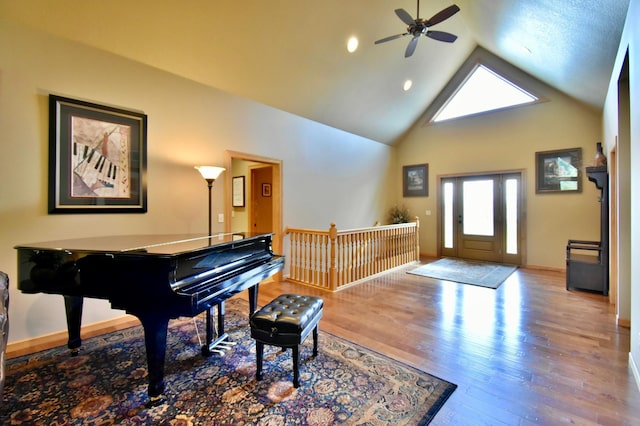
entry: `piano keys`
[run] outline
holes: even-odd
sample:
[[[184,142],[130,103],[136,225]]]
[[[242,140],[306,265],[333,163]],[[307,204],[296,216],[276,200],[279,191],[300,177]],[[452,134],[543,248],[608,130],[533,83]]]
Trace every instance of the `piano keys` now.
[[[119,174],[119,167],[107,158],[106,153],[98,150],[88,145],[74,141],[72,149],[72,167],[75,174],[83,181],[87,188],[91,188],[92,191],[98,191],[104,196],[115,196],[114,190],[117,185],[117,181]],[[86,194],[71,194],[75,196],[88,195]]]
[[[218,342],[226,338],[224,331],[224,300],[246,289],[249,291],[249,316],[256,310],[259,282],[283,270],[284,257],[272,253],[272,234],[243,235],[235,234],[222,234],[217,236],[164,235],[111,236],[18,245],[18,289],[25,293],[46,293],[64,295],[69,337],[68,346],[74,353],[81,345],[80,332],[83,297],[89,297],[109,300],[113,309],[120,309],[137,317],[143,325],[149,377],[148,391],[150,406],[163,400],[167,327],[170,319],[182,316],[193,317],[202,312],[207,312],[207,340],[202,350],[206,356],[214,345],[210,312],[218,306]]]

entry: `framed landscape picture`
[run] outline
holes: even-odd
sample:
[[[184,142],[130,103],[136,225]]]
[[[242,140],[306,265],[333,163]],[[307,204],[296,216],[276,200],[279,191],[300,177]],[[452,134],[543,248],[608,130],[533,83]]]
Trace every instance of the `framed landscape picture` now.
[[[415,165],[403,166],[403,197],[413,197],[428,196],[428,164]]]
[[[536,152],[536,193],[567,192],[581,192],[581,182],[582,148],[573,148],[567,149],[540,152]]]
[[[146,164],[146,146],[147,116],[143,113],[50,95],[49,102],[49,213],[143,213],[147,211]]]

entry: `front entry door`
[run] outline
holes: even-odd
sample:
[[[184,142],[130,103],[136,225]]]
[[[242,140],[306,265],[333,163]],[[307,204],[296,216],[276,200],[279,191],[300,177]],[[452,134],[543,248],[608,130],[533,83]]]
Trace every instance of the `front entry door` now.
[[[441,233],[440,251],[443,256],[498,262],[520,264],[520,229],[522,220],[520,204],[520,173],[515,173],[503,174],[442,178],[441,183],[442,202],[441,207]]]

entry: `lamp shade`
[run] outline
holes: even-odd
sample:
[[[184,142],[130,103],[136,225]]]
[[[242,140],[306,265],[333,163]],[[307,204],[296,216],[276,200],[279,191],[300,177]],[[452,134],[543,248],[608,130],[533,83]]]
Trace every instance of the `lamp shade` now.
[[[209,180],[213,180],[217,179],[222,172],[225,171],[225,168],[213,166],[195,166],[195,170],[196,168],[201,174],[204,179]]]

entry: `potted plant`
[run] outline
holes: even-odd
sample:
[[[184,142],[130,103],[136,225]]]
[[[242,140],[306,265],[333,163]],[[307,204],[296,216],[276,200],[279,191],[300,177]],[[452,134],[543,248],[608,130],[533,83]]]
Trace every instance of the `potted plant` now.
[[[410,217],[408,209],[403,205],[399,206],[395,206],[390,209],[389,216],[389,223],[394,224],[406,223],[410,222]]]

